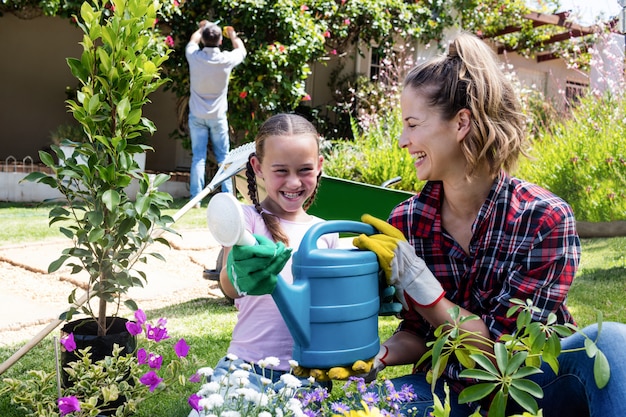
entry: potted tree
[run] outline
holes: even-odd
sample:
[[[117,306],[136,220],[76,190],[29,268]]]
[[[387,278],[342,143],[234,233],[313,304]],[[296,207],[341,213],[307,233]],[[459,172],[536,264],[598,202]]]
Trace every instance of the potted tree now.
[[[138,307],[132,300],[123,298],[130,288],[144,285],[147,276],[136,268],[138,262],[146,262],[148,254],[162,259],[161,254],[150,252],[149,248],[155,241],[168,242],[155,235],[156,230],[167,230],[173,219],[163,214],[162,209],[168,207],[171,195],[158,191],[158,186],[170,178],[163,174],[152,176],[142,173],[134,157],[152,149],[142,138],[156,130],[154,123],[142,116],[142,107],[149,102],[148,96],[168,81],[161,77],[161,66],[171,52],[155,27],[159,3],[146,0],[111,0],[111,7],[87,2],[82,4],[76,23],[84,33],[82,41],[83,52],[80,58],[67,58],[68,65],[79,83],[76,99],[67,99],[67,105],[84,134],[84,140],[74,143],[73,156],[66,156],[57,144],[50,147],[56,156],[44,151],[40,152],[41,161],[53,170],[51,174],[31,173],[25,180],[46,184],[60,191],[65,205],[55,207],[49,212],[50,224],[61,224],[60,231],[73,242],[49,268],[50,273],[65,265],[71,266],[71,273],[86,273],[90,277],[87,293],[79,299],[74,291],[69,295],[70,307],[60,318],[69,322],[76,313],[83,313],[94,326],[96,336],[106,336],[114,327],[122,302],[134,311]],[[125,189],[134,178],[139,182],[139,192],[130,196]],[[83,158],[86,163],[77,162],[78,157]]]

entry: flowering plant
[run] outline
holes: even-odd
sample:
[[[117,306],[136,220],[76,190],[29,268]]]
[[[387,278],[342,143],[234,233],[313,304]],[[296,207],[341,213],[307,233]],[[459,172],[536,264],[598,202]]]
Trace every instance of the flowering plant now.
[[[376,381],[366,384],[362,378],[351,377],[342,388],[340,398],[335,398],[326,388],[315,387],[313,378],[304,381],[296,377],[290,372],[282,374],[279,378],[274,378],[271,372],[279,363],[278,359],[271,357],[261,361],[257,364],[259,368],[271,370],[269,379],[257,374],[254,366],[246,363],[237,364],[237,356],[227,355],[230,362],[229,371],[222,375],[210,367],[202,368],[198,371],[199,375],[207,380],[198,392],[189,398],[189,405],[202,417],[232,416],[241,417],[270,417],[274,416],[287,417],[355,417],[359,416],[386,417],[413,416],[410,411],[402,410],[402,405],[415,397],[411,387],[405,386],[398,392],[389,380]],[[290,361],[291,370],[298,366],[297,362]]]
[[[51,417],[67,416],[74,417],[96,416],[106,413],[120,417],[134,415],[138,405],[150,395],[156,393],[177,382],[183,385],[188,381],[183,374],[183,368],[189,366],[189,346],[182,337],[172,347],[176,357],[164,367],[164,357],[167,353],[159,343],[170,338],[167,331],[165,318],[161,318],[154,324],[148,322],[145,313],[138,309],[135,313],[135,321],[126,323],[127,330],[134,336],[144,333],[147,339],[136,352],[125,354],[122,347],[114,345],[112,355],[97,361],[93,361],[90,347],[76,350],[76,344],[72,333],[61,339],[60,344],[68,352],[76,352],[78,359],[69,363],[63,370],[68,382],[66,387],[61,387],[59,370],[52,372],[37,370],[28,371],[25,377],[4,379],[5,384],[0,393],[8,392],[21,393],[12,396],[11,401],[21,409],[27,412],[26,416]]]

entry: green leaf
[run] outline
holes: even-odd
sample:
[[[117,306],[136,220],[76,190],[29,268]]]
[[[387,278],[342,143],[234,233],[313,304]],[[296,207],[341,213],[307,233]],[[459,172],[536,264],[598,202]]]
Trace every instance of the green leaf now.
[[[605,387],[608,383],[610,379],[610,366],[608,361],[605,355],[602,351],[598,350],[595,356],[594,363],[594,377],[597,387],[601,389]]]
[[[491,394],[498,384],[495,383],[480,383],[469,386],[463,389],[459,395],[458,400],[460,404],[478,401],[486,397]]]
[[[488,413],[489,417],[505,417],[506,405],[507,400],[506,397],[502,391],[498,391],[495,395],[491,403]]]
[[[457,348],[459,349],[454,350],[454,353],[459,362],[466,368],[470,369],[475,367],[475,362],[469,355],[467,350],[461,348]]]
[[[586,338],[584,342],[584,345],[586,353],[589,358],[594,358],[599,350],[597,346],[593,340]]]
[[[97,112],[100,107],[100,99],[99,94],[94,94],[89,100],[86,110],[87,110],[89,114],[93,114],[97,113]]]
[[[52,273],[56,271],[61,267],[62,267],[65,262],[69,257],[68,255],[63,255],[51,263],[48,268],[48,273]]]
[[[482,368],[495,375],[500,375],[500,373],[493,363],[487,357],[482,354],[472,354],[471,356]]]
[[[519,390],[523,391],[532,395],[536,398],[543,398],[543,390],[538,384],[533,381],[526,379],[521,378],[519,379],[514,379],[511,383],[511,387],[514,387]]]
[[[99,241],[105,234],[105,233],[104,229],[100,228],[95,228],[90,231],[88,235],[88,240],[91,244],[92,243]]]
[[[501,379],[499,375],[495,375],[487,371],[480,369],[464,369],[459,375],[464,378],[469,378],[476,379],[482,381],[498,381]]]
[[[509,386],[509,394],[514,401],[528,411],[532,413],[536,414],[538,407],[536,400],[530,395],[527,392],[520,390],[513,386]]]
[[[119,204],[121,200],[120,196],[118,192],[114,190],[108,190],[104,192],[102,200],[109,211],[114,211],[117,207]]]
[[[128,97],[125,97],[118,103],[117,108],[117,115],[119,119],[123,121],[124,120],[128,117],[131,107]]]

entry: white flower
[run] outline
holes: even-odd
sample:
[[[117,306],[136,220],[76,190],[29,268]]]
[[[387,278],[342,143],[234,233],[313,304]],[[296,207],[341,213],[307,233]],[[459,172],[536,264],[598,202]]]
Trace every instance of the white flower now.
[[[295,417],[301,417],[305,416],[304,412],[302,410],[302,406],[299,400],[294,398],[290,398],[285,406],[286,409],[292,411]]]
[[[211,394],[206,398],[199,401],[199,405],[203,408],[209,410],[211,410],[217,407],[221,407],[224,403],[224,399],[221,395],[217,394],[213,393],[215,394]]]
[[[289,360],[289,364],[292,369],[293,369],[299,366],[298,362],[297,361],[292,359],[293,360]]]
[[[272,384],[273,383],[271,379],[264,377],[260,377],[260,381],[263,386],[268,386]]]
[[[206,396],[219,391],[220,387],[219,383],[214,382],[210,382],[202,385],[199,391],[198,390],[198,395],[205,397]]]
[[[212,376],[214,371],[213,368],[209,367],[203,367],[197,370],[198,373],[207,377],[208,377]]]
[[[271,356],[264,359],[261,359],[258,363],[258,365],[262,368],[273,368],[277,367],[280,363],[280,360],[276,357]]]
[[[226,356],[227,359],[231,361],[235,361],[239,358],[235,355],[230,353],[229,352]]]
[[[266,411],[263,411],[258,414],[258,417],[272,417],[272,414]]]
[[[255,404],[259,404],[261,394],[257,391],[251,388],[237,388],[236,393],[246,401],[251,402]]]
[[[292,388],[298,388],[302,386],[302,383],[300,379],[289,373],[284,373],[286,374],[281,375],[280,379],[287,387]]]
[[[234,386],[235,385],[242,387],[248,386],[250,382],[249,379],[249,373],[246,371],[239,369],[240,370],[236,370],[231,374],[230,379]]]
[[[238,411],[228,410],[227,411],[223,411],[220,415],[220,417],[241,417],[241,415]]]
[[[248,371],[252,370],[252,365],[244,362],[240,366],[241,369]]]

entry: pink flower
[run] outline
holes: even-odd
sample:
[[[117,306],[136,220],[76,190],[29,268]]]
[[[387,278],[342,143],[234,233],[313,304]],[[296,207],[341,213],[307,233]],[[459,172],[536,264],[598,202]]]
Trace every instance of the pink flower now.
[[[150,371],[141,377],[140,377],[139,381],[143,384],[149,387],[151,393],[152,392],[153,392],[163,380],[163,379],[158,376],[155,371]]]
[[[170,337],[167,333],[167,329],[161,325],[152,326],[149,322],[146,326],[146,337],[150,340],[154,340],[155,342],[159,342],[162,340],[168,339]],[[160,320],[158,324],[161,324],[161,320]]]
[[[64,416],[73,412],[81,410],[79,401],[76,397],[72,396],[68,397],[62,397],[57,400],[57,402],[61,416]]]
[[[311,96],[308,94],[306,94],[302,99],[302,101],[309,101],[311,100]]]
[[[245,91],[243,91],[239,93],[239,97],[243,99],[245,99],[247,97],[248,93]]]
[[[127,331],[132,335],[135,336],[140,334],[143,330],[143,328],[141,324],[136,322],[130,321],[129,321],[125,323]]]
[[[202,409],[203,408],[199,405],[199,401],[203,398],[196,394],[192,394],[188,399],[188,403],[191,407],[193,409],[197,411],[201,411]]]
[[[155,369],[160,369],[162,364],[163,358],[161,355],[150,353],[148,357],[148,364],[150,368]]]
[[[165,42],[168,47],[174,47],[174,38],[173,40],[172,36],[168,35],[165,39]]]
[[[137,354],[138,364],[142,365],[148,363],[148,355],[145,349],[141,348],[139,350],[138,348]]]
[[[73,334],[74,333],[70,333],[69,335],[65,337],[60,339],[60,344],[69,352],[73,352],[76,348],[77,347],[75,341]]]
[[[350,25],[351,21],[350,19],[346,18],[344,21],[344,25]]]
[[[301,5],[300,10],[303,12],[309,10],[308,6],[304,5]]]
[[[333,55],[337,55],[337,51],[336,49],[332,49],[334,50],[330,51],[330,54]]]
[[[175,7],[179,7],[180,4],[178,0],[174,0],[173,4]]]
[[[174,349],[178,357],[186,357],[188,353],[190,348],[189,346],[184,339],[185,338],[182,338],[175,344]]]
[[[326,38],[330,38],[331,36],[330,30],[329,32],[328,30],[324,32],[323,36]]]
[[[143,324],[147,321],[147,317],[144,311],[140,309],[139,309],[135,311],[134,315],[137,323],[141,325],[142,324]]]

